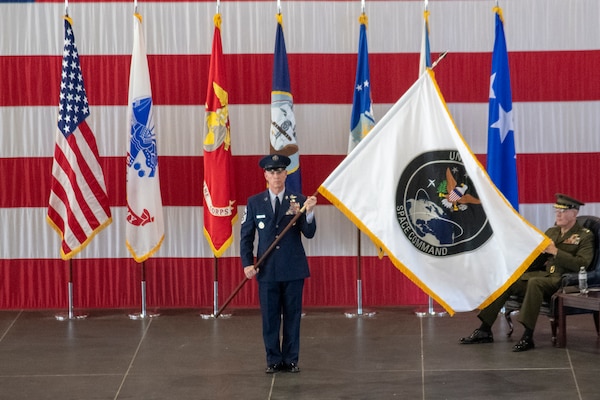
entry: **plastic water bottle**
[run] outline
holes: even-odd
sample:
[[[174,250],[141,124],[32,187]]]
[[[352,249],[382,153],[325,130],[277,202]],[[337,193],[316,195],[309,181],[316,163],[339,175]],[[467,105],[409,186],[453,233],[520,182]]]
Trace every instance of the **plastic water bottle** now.
[[[580,294],[586,294],[588,291],[587,274],[585,266],[581,266],[579,272],[579,286]]]

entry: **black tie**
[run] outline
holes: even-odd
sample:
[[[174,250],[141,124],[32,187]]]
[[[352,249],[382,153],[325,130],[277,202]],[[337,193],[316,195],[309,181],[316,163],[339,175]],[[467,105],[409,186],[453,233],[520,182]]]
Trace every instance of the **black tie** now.
[[[279,213],[280,207],[281,204],[278,196],[276,196],[275,207],[274,215],[277,217]]]

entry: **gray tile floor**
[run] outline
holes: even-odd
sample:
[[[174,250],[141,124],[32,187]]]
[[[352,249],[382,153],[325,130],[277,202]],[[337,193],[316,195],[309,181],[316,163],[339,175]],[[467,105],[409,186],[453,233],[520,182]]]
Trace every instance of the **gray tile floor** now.
[[[56,321],[54,311],[0,311],[0,399],[78,399],[251,399],[545,399],[600,399],[600,348],[590,315],[569,316],[567,349],[552,348],[548,320],[541,316],[536,334],[536,350],[524,353],[512,353],[511,348],[522,332],[518,326],[513,338],[506,337],[507,326],[501,315],[494,327],[496,343],[470,346],[458,345],[458,338],[468,334],[478,325],[475,313],[461,313],[451,317],[416,317],[413,308],[373,309],[376,313],[373,317],[347,318],[343,312],[353,310],[308,309],[302,323],[300,374],[266,375],[258,310],[225,310],[232,316],[216,320],[201,318],[199,310],[161,310],[158,317],[131,321],[124,310],[89,310],[87,319]]]

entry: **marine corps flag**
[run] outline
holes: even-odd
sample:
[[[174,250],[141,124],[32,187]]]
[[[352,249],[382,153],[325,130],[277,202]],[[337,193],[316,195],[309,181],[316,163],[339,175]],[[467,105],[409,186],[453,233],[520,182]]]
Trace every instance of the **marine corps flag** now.
[[[319,188],[319,192],[337,207],[378,245],[382,247],[395,266],[450,313],[484,307],[491,302],[519,277],[533,260],[550,242],[543,234],[520,216],[497,190],[456,128],[437,85],[432,71],[428,69],[380,121],[353,152],[346,157]]]
[[[487,167],[487,171],[492,180],[517,211],[519,210],[518,182],[517,176],[516,155],[514,137],[513,110],[507,47],[504,33],[502,11],[499,7],[495,7],[495,40],[492,58],[492,64],[490,82],[488,126]]]
[[[233,241],[233,230],[232,226],[237,218],[237,208],[234,193],[230,130],[228,111],[228,88],[223,61],[223,57],[221,37],[221,14],[215,14],[214,19],[215,27],[210,62],[206,104],[206,121],[204,139],[204,180],[203,184],[204,204],[204,234],[215,256],[220,257]]]
[[[297,193],[301,193],[301,178],[299,160],[299,148],[296,139],[296,122],[294,114],[287,55],[282,24],[283,24],[282,13],[276,14],[277,23],[274,55],[272,85],[271,100],[270,155],[275,153],[285,155],[290,158],[291,162],[287,169],[288,176],[286,180],[286,187],[290,190]]]
[[[140,263],[153,255],[160,247],[164,238],[164,224],[159,177],[157,143],[154,120],[151,87],[141,15],[136,13],[134,17],[134,38],[130,72],[127,118],[129,135],[129,147],[127,153],[127,196],[126,245],[135,260]]]

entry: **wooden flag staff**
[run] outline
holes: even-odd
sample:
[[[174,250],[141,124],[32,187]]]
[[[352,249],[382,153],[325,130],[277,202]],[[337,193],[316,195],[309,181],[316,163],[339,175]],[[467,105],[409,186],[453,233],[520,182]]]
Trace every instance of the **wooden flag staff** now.
[[[302,215],[306,210],[306,203],[303,206],[276,238],[267,249],[259,259],[253,266],[256,271],[283,237]],[[233,299],[249,279],[250,278],[244,277],[244,279],[240,282],[236,288],[224,303],[215,314],[214,317],[217,318],[220,316],[223,311]],[[313,196],[318,196],[318,191],[313,194]]]

